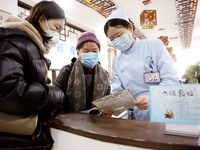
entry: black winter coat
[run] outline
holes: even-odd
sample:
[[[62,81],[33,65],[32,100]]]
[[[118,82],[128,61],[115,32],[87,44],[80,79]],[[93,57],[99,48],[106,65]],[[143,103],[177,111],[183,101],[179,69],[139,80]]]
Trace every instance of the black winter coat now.
[[[28,115],[34,113],[38,113],[40,118],[47,119],[51,111],[56,109],[63,103],[64,97],[63,91],[56,87],[48,86],[45,84],[46,70],[47,62],[40,50],[38,46],[31,38],[27,33],[23,31],[18,29],[0,28],[0,111],[7,113],[21,115]],[[0,147],[2,141],[0,136]]]
[[[26,32],[16,29],[12,29],[0,28],[0,81],[0,111],[13,114],[25,115],[33,113],[38,113],[44,109],[53,110],[62,104],[64,96],[63,92],[59,89],[55,87],[47,86],[45,82],[46,71],[45,66],[47,62],[37,45],[32,40]]]
[[[66,94],[68,82],[69,77],[72,70],[72,68],[76,60],[76,58],[73,58],[70,64],[64,66],[61,70],[54,84],[56,86],[63,90],[63,91],[65,95],[65,99],[63,103],[63,107],[64,111],[69,111],[68,105],[69,99],[68,101],[68,96]],[[92,107],[93,95],[94,79],[94,72],[92,73],[88,72],[86,68],[84,67],[83,66],[84,70],[86,86],[86,106],[85,110],[90,109]],[[111,90],[110,84],[109,83],[107,91],[105,96],[110,94]]]

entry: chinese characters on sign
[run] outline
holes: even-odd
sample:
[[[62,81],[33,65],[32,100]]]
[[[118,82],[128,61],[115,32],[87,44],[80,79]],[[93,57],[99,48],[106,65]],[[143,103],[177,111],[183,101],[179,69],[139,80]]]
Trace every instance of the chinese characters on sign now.
[[[64,44],[63,43],[59,43],[57,46],[57,52],[59,53],[63,53],[64,49]],[[71,51],[67,50],[67,53],[71,53],[70,54],[75,56],[76,54],[76,50],[74,46],[72,46],[71,45],[70,50]],[[65,49],[69,49],[67,48],[65,47]]]
[[[77,54],[75,54],[76,50],[74,46],[71,46],[70,54],[75,55]]]
[[[154,85],[149,87],[150,91],[150,120],[154,122],[174,123],[193,124],[200,124],[200,91],[200,85],[198,84],[188,84],[183,85],[179,84],[181,85]]]
[[[64,44],[60,43],[57,45],[57,52],[59,52],[63,53],[63,45]]]
[[[189,97],[194,96],[194,91],[192,90],[185,90],[179,89],[178,92],[173,90],[167,91],[164,90],[162,93],[164,97],[165,95],[166,97],[169,96],[173,96],[177,97],[178,95],[179,98],[184,97]]]

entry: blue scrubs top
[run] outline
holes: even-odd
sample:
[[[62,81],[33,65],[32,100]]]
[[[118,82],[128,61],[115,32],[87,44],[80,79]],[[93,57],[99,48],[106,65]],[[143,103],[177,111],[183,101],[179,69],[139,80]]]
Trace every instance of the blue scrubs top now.
[[[141,96],[148,96],[149,94],[149,85],[151,84],[146,84],[144,81],[144,74],[146,70],[149,65],[146,61],[146,58],[150,56],[151,57],[153,61],[152,65],[153,69],[153,71],[159,71],[160,73],[161,82],[157,84],[163,85],[174,84],[179,84],[178,76],[178,72],[176,70],[174,66],[174,64],[170,55],[163,44],[161,40],[157,39],[147,39],[141,40],[137,38],[134,44],[129,50],[123,51],[115,57],[113,65],[113,70],[112,93],[114,93],[124,89],[124,88],[128,88],[135,97],[138,98]],[[134,113],[136,120],[150,120],[149,109],[145,110],[139,110],[135,105],[134,107]]]

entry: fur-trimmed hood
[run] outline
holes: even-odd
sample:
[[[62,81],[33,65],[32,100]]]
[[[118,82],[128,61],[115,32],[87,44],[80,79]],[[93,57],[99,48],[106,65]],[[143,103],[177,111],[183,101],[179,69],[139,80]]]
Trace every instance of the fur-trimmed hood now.
[[[48,52],[48,51],[45,47],[43,43],[43,40],[40,34],[35,28],[34,26],[27,21],[23,19],[13,16],[9,16],[5,21],[2,26],[2,27],[9,28],[16,28],[24,31],[27,32],[32,39],[39,47],[43,54],[47,54]]]

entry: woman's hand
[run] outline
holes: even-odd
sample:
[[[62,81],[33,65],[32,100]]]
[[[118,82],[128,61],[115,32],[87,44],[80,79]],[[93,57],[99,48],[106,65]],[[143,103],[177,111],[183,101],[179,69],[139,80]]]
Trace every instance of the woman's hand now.
[[[149,108],[149,96],[140,96],[137,100],[137,101],[132,102],[132,106],[133,105],[138,107],[138,109],[143,110],[145,110]]]
[[[104,110],[101,110],[102,114],[107,117],[111,117],[113,113],[113,110],[108,111]]]

